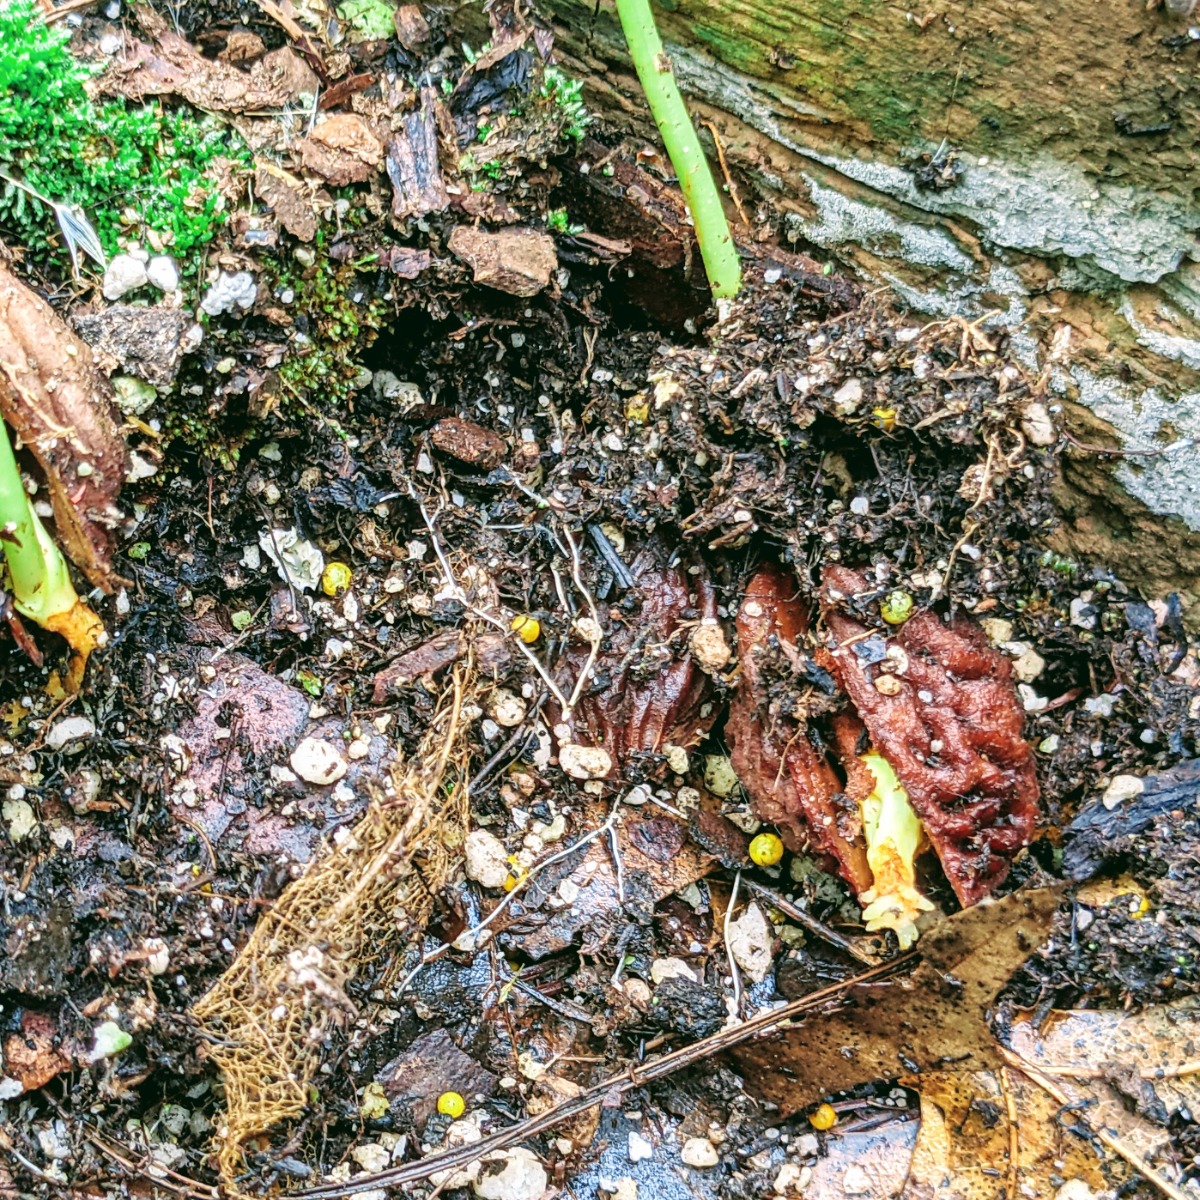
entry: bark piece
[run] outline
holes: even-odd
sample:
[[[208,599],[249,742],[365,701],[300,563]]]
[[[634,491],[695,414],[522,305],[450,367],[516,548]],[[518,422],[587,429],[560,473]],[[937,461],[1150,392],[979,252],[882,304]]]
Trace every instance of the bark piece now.
[[[389,696],[427,676],[431,676],[451,665],[466,653],[469,645],[461,631],[452,630],[441,633],[402,654],[375,675],[373,697],[375,704],[383,704]],[[503,637],[497,634],[482,634],[475,639],[473,646],[477,666],[484,675],[499,675],[509,665],[510,652]]]
[[[376,704],[383,703],[390,694],[414,683],[420,678],[433,675],[459,659],[466,652],[466,639],[460,631],[452,630],[442,633],[402,654],[377,673],[374,680],[373,699]]]
[[[381,264],[393,273],[401,278],[412,280],[417,278],[422,272],[430,267],[432,260],[431,251],[402,246],[392,246]]]
[[[832,858],[857,894],[870,888],[874,879],[867,863],[859,806],[844,792],[824,749],[813,741],[807,720],[800,720],[778,702],[787,691],[773,681],[770,656],[774,650],[786,668],[808,629],[808,611],[798,596],[794,576],[771,565],[760,570],[749,583],[736,620],[742,679],[732,701],[726,729],[733,766],[759,817],[776,825],[792,850],[813,849]]]
[[[436,448],[463,462],[489,470],[499,465],[507,455],[508,447],[504,439],[494,432],[474,422],[455,417],[440,420],[431,430],[431,440]]]
[[[991,647],[982,631],[963,616],[946,625],[934,612],[921,611],[889,638],[907,654],[905,672],[890,675],[888,694],[878,689],[882,663],[868,663],[853,647],[871,628],[847,609],[859,598],[876,593],[863,574],[836,565],[824,571],[821,603],[838,677],[870,734],[872,745],[890,762],[904,786],[960,902],[973,905],[996,888],[1008,873],[1011,857],[1032,839],[1037,819],[1039,791],[1032,751],[1022,737],[1024,713],[1012,685],[1010,663]]]
[[[108,307],[99,312],[74,316],[71,321],[77,332],[91,347],[101,366],[108,360],[123,372],[141,379],[157,388],[167,389],[174,383],[184,356],[198,345],[202,332],[190,314],[184,310],[161,307],[148,308],[119,305]]]
[[[310,190],[301,180],[272,164],[262,163],[255,170],[255,189],[262,201],[271,208],[282,227],[303,242],[311,242],[316,234],[318,226],[317,217],[312,204]]]
[[[521,297],[531,297],[547,287],[558,265],[553,238],[530,228],[512,228],[491,232],[466,226],[458,226],[452,232],[449,241],[450,250],[472,268],[475,282]]]
[[[71,1066],[71,1059],[55,1044],[59,1033],[54,1019],[46,1014],[28,1009],[21,1018],[19,1031],[11,1033],[4,1042],[2,1073],[22,1085],[25,1092],[36,1091]]]
[[[104,78],[105,89],[137,102],[154,95],[179,95],[200,109],[227,112],[242,112],[278,108],[295,102],[302,95],[315,95],[319,79],[298,54],[288,47],[270,51],[245,71],[228,63],[209,60],[200,54],[158,14],[145,5],[136,8],[138,26],[154,40],[154,45],[129,38],[128,56]]]
[[[444,187],[438,156],[437,96],[432,88],[422,88],[420,109],[404,116],[400,128],[388,139],[386,165],[393,188],[392,216],[398,221],[444,210],[449,205],[449,196]]]
[[[402,4],[394,12],[394,25],[398,41],[406,50],[414,51],[428,41],[430,34],[430,28],[418,5]]]
[[[336,186],[368,181],[375,173],[383,159],[384,153],[383,145],[362,117],[351,113],[341,113],[326,118],[298,145],[302,164]]]
[[[115,503],[129,466],[128,452],[117,425],[109,381],[96,369],[90,347],[70,330],[44,301],[0,264],[0,414],[34,456],[44,473],[54,512],[57,541],[92,584],[110,592],[124,582],[112,569],[113,531],[122,517]]]

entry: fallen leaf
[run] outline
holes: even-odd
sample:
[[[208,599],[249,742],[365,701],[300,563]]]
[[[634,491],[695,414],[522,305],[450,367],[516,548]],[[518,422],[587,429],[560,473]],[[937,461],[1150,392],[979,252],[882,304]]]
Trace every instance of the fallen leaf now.
[[[154,42],[154,46],[128,37],[126,56],[103,78],[102,87],[137,102],[154,95],[178,95],[204,110],[241,113],[281,108],[297,102],[301,96],[315,96],[320,82],[301,57],[289,47],[280,47],[257,60],[245,71],[226,62],[206,58],[149,6],[136,6],[135,13],[139,26]]]
[[[1004,1067],[995,1072],[933,1072],[902,1081],[919,1088],[921,1124],[901,1200],[1054,1200],[1064,1180],[1078,1180],[1100,1193],[1129,1173],[1122,1164],[1116,1164],[1118,1179],[1107,1177],[1104,1162],[1087,1140],[1079,1136],[1070,1120],[1059,1120],[1061,1105],[1020,1071]]]
[[[71,1066],[71,1059],[55,1044],[59,1033],[51,1016],[28,1009],[21,1018],[19,1030],[10,1034],[4,1041],[0,1073],[16,1080],[26,1092],[37,1090]]]
[[[1136,1013],[1102,1010],[1054,1012],[1037,1030],[1027,1017],[1011,1026],[1010,1045],[1017,1057],[1054,1081],[1073,1103],[1082,1105],[1090,1127],[1107,1132],[1152,1166],[1168,1166],[1172,1159],[1171,1125],[1200,1112],[1200,1000],[1193,997],[1169,1006],[1158,1006]]]
[[[783,1031],[769,1039],[739,1047],[731,1052],[750,1089],[779,1105],[781,1119],[822,1097],[859,1084],[941,1069],[949,1063],[962,1072],[997,1069],[1004,1064],[986,1017],[1000,988],[1046,936],[1059,899],[1059,888],[1015,893],[996,902],[985,902],[952,916],[922,936],[920,964],[909,978],[859,986],[848,994],[845,1005],[836,1012]]]
[[[0,414],[34,457],[43,471],[54,512],[56,541],[92,584],[109,593],[125,583],[111,568],[114,532],[122,517],[115,502],[129,468],[129,455],[117,425],[110,382],[96,369],[90,347],[72,332],[41,298],[0,264]]]
[[[255,173],[255,190],[263,202],[272,209],[283,228],[303,242],[311,242],[316,235],[318,222],[312,203],[312,193],[305,183],[288,172],[270,163],[258,163]]]

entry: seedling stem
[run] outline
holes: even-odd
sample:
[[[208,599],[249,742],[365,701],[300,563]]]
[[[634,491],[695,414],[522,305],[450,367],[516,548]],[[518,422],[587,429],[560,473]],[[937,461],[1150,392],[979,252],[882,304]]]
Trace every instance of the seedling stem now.
[[[617,10],[633,62],[653,116],[681,186],[693,220],[705,269],[715,298],[735,298],[741,285],[740,263],[718,191],[659,36],[649,0],[616,0]]]

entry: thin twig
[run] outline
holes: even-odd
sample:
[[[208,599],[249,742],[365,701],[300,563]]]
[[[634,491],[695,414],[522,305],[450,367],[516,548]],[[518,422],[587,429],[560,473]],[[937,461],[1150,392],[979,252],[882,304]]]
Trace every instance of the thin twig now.
[[[540,1114],[517,1123],[471,1144],[454,1148],[374,1174],[364,1174],[347,1183],[323,1184],[291,1193],[292,1200],[336,1200],[368,1189],[393,1188],[421,1181],[438,1172],[458,1169],[469,1163],[540,1134],[610,1099],[615,1102],[630,1092],[757,1036],[773,1031],[793,1019],[820,1008],[860,985],[876,982],[915,960],[920,955],[913,951],[852,978],[826,987],[780,1008],[766,1010],[745,1021],[692,1044],[643,1063],[636,1064]]]
[[[745,879],[746,887],[763,898],[789,918],[866,965],[873,966],[878,964],[881,959],[862,948],[858,941],[846,937],[776,891],[752,879]]]
[[[1075,1115],[1086,1129],[1172,1200],[1190,1200],[1183,1191],[1167,1180],[1144,1160],[1135,1150],[1110,1132],[1100,1123],[1090,1121],[1084,1111],[1076,1111]],[[1034,1065],[1006,1047],[998,1046],[999,1052],[1011,1066],[1024,1073],[1063,1106],[1074,1106],[1075,1100],[1063,1089]]]
[[[584,846],[609,832],[612,828],[620,812],[619,798],[605,822],[570,845],[531,867],[517,882],[516,886],[499,903],[485,919],[459,936],[455,941],[476,940],[479,934],[485,931],[518,895],[526,889],[531,881],[551,865],[568,857]],[[423,967],[444,957],[453,947],[453,943],[446,943],[436,949],[424,955],[421,960],[409,973],[400,984],[394,995],[400,997]]]
[[[725,911],[723,923],[723,938],[733,987],[734,1013],[740,1018],[742,994],[740,971],[733,953],[730,935],[732,916],[737,900],[742,877],[741,869],[736,872],[728,904]]]

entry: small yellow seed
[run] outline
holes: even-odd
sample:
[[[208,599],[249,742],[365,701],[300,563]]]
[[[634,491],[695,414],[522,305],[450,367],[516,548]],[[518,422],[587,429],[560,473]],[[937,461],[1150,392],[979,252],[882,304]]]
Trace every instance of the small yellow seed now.
[[[337,561],[331,561],[325,567],[321,577],[321,584],[323,592],[330,597],[337,597],[347,591],[352,581],[352,570],[347,564]]]
[[[517,886],[519,881],[513,874],[507,875],[502,884],[502,887],[505,892],[512,892]]]
[[[881,602],[881,615],[884,621],[892,625],[899,625],[907,621],[912,614],[914,603],[913,597],[909,593],[899,590],[894,590]]]
[[[766,867],[775,865],[782,859],[784,848],[782,841],[776,834],[767,832],[756,835],[752,840],[749,847],[749,854],[752,861],[757,865]]]
[[[540,623],[537,619],[525,614],[519,614],[512,619],[510,627],[525,644],[532,644],[537,641],[540,635]]]
[[[872,419],[874,424],[885,432],[891,432],[895,428],[897,421],[897,409],[890,407],[877,407],[872,410]]]
[[[457,1119],[463,1115],[466,1109],[465,1099],[456,1092],[449,1091],[441,1094],[437,1101],[437,1111],[441,1114]]]
[[[834,1127],[838,1121],[837,1113],[830,1104],[822,1104],[808,1116],[809,1122],[816,1130],[825,1131]]]
[[[1136,903],[1132,903],[1130,907],[1130,916],[1134,919],[1143,919],[1150,911],[1152,906],[1150,900],[1144,897],[1134,897]]]

